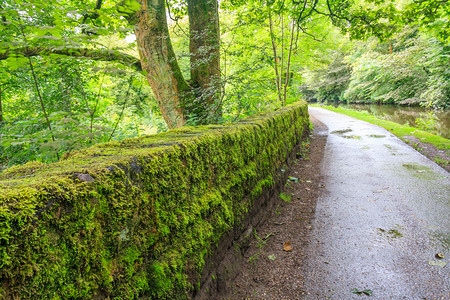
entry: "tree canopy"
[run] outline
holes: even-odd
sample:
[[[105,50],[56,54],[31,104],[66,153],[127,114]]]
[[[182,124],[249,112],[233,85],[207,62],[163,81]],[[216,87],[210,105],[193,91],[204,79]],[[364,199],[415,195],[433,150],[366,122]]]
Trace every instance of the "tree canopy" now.
[[[449,84],[448,70],[449,8],[447,1],[335,0],[253,0],[249,1],[233,0],[167,0],[80,1],[68,0],[32,1],[4,0],[0,6],[0,106],[1,161],[5,164],[14,164],[32,160],[59,160],[63,153],[100,142],[164,130],[181,126],[224,122],[287,104],[301,97],[320,100],[391,102],[400,103],[421,103],[434,106],[448,106]]]

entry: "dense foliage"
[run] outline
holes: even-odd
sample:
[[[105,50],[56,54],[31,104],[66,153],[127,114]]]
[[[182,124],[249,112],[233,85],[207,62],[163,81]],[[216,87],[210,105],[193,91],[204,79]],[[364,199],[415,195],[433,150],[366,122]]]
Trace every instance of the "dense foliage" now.
[[[158,86],[158,82],[174,81],[173,85],[180,87],[180,114],[184,119],[178,124],[222,123],[285,105],[301,97],[323,101],[338,101],[417,104],[447,108],[450,97],[448,7],[441,1],[351,1],[347,0],[295,1],[222,1],[219,15],[220,43],[194,47],[193,40],[208,41],[207,35],[191,33],[192,18],[202,19],[187,8],[196,3],[215,4],[215,0],[184,1],[172,0],[167,2],[168,32],[171,42],[163,47],[173,46],[174,56],[152,66],[167,64],[180,70],[172,79],[157,78],[143,69],[142,63],[150,59],[143,54],[143,38],[135,34],[144,31],[135,14],[147,1],[74,1],[6,0],[0,5],[0,139],[0,165],[10,166],[32,160],[43,161],[58,161],[65,153],[97,143],[166,130],[171,111],[169,95],[163,93],[171,84]],[[207,55],[212,47],[220,46],[220,68],[212,78],[197,71],[212,62]],[[359,43],[348,39],[373,37]]]
[[[70,17],[77,13],[79,18],[84,18],[89,10],[86,6],[75,7],[68,2],[56,7],[51,3],[34,1],[30,2],[6,1],[2,4],[2,22],[0,26],[2,31],[0,59],[0,165],[20,164],[30,160],[45,161],[59,160],[64,153],[101,142],[164,130],[165,126],[158,115],[154,117],[152,112],[158,112],[151,92],[142,75],[131,71],[116,63],[105,63],[89,59],[77,58],[88,54],[74,52],[79,47],[113,53],[119,49],[133,54],[132,46],[116,40],[125,36],[119,32],[109,37],[99,37],[100,33],[116,32],[115,27],[121,24],[112,15],[108,28],[86,24],[75,24],[76,18]],[[75,56],[61,54],[57,51],[69,51],[73,49]],[[50,53],[34,55],[46,46]],[[114,6],[106,9],[115,12]]]
[[[340,52],[335,60],[324,69],[313,71],[312,79],[308,88],[314,90],[313,97],[320,101],[341,101],[363,103],[383,103],[408,104],[418,104],[435,107],[450,107],[450,73],[448,69],[450,53],[450,47],[429,34],[422,32],[416,27],[404,27],[402,32],[383,43],[374,38],[364,42],[353,43],[353,49],[346,53]]]

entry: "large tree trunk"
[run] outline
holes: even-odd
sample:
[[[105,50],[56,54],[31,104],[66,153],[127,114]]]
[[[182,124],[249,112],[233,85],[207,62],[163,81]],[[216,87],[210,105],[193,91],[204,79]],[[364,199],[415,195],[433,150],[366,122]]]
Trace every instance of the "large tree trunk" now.
[[[220,47],[218,5],[218,0],[187,0],[190,25],[191,79],[191,86],[182,76],[170,39],[166,17],[166,0],[124,0],[117,4],[117,9],[135,28],[135,33],[139,49],[140,63],[136,58],[123,53],[92,49],[64,49],[48,47],[38,48],[11,49],[3,47],[0,52],[0,60],[8,58],[11,54],[16,53],[29,57],[37,55],[57,53],[65,55],[86,57],[96,60],[119,61],[138,70],[142,68],[152,89],[161,112],[169,128],[182,127],[190,117],[197,123],[213,123],[221,116],[220,89]],[[96,8],[100,9],[102,0],[98,0]]]
[[[183,126],[186,121],[185,104],[192,98],[191,93],[191,89],[183,77],[176,59],[172,46],[168,30],[164,0],[140,0],[140,11],[132,17],[135,24],[135,33],[140,53],[142,69],[146,73],[146,77],[152,89],[161,112],[169,128],[173,128]]]
[[[214,123],[221,114],[221,105],[218,100],[220,93],[220,45],[218,7],[218,0],[187,0],[190,29],[191,81],[189,85],[183,77],[173,50],[168,30],[164,0],[139,0],[140,8],[136,13],[131,13],[122,7],[124,13],[131,24],[135,25],[135,32],[140,54],[142,68],[152,89],[162,114],[169,128],[182,127],[190,118],[197,123]]]
[[[197,102],[192,109],[202,123],[214,122],[221,114],[221,103],[218,103],[220,94],[220,38],[219,25],[218,4],[218,0],[187,0],[189,21],[190,42],[189,47],[190,52],[191,78],[190,82],[194,90]]]

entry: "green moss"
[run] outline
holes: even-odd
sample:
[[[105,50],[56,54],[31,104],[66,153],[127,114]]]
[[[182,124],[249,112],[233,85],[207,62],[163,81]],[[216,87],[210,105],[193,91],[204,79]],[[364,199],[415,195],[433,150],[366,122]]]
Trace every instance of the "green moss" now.
[[[130,299],[143,296],[158,299],[184,299],[198,287],[206,256],[213,254],[222,235],[238,225],[252,206],[252,201],[274,184],[273,176],[285,164],[287,156],[300,141],[309,124],[306,104],[301,102],[272,113],[256,116],[229,124],[179,128],[162,134],[97,145],[91,148],[72,153],[63,161],[53,164],[30,163],[9,169],[0,175],[0,275],[3,280],[0,290],[0,298],[32,298],[39,294],[41,298],[83,298],[104,297]]]
[[[291,203],[291,195],[289,195],[285,193],[280,193],[279,196],[282,200],[289,203],[290,201]]]

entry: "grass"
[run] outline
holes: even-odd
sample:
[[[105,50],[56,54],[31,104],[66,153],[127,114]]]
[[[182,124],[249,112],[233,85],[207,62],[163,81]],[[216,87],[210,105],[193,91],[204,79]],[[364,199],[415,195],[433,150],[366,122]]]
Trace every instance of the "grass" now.
[[[291,199],[291,196],[285,193],[280,193],[279,195],[282,200],[288,203],[290,203]]]
[[[378,118],[366,112],[363,112],[350,109],[346,109],[338,107],[328,106],[311,105],[309,106],[321,107],[325,109],[350,116],[373,124],[383,127],[398,137],[408,143],[407,136],[413,136],[417,138],[422,142],[434,145],[437,149],[446,150],[450,150],[450,141],[443,137],[427,132],[421,130],[413,127],[403,125],[393,122],[381,119]]]
[[[438,157],[436,157],[433,159],[437,164],[442,165],[445,167],[449,165],[450,162],[446,160],[442,159]]]

